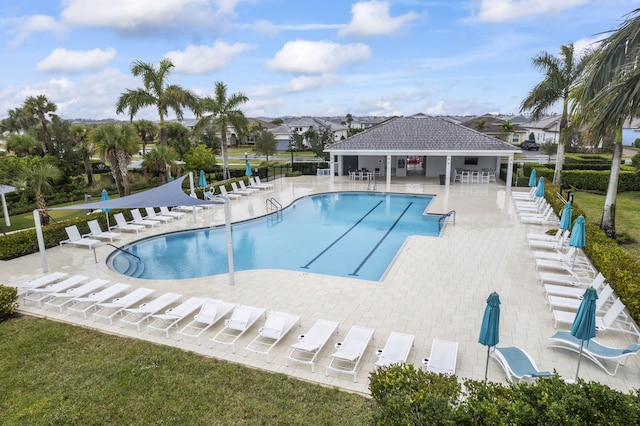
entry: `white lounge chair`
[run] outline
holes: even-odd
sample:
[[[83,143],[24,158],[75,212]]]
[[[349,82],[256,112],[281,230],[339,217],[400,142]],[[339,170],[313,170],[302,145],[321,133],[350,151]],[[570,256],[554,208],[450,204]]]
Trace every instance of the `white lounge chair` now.
[[[185,215],[185,213],[176,211],[170,210],[165,206],[159,208],[162,216],[166,216],[175,218],[176,219],[182,219]]]
[[[603,316],[596,316],[596,329],[600,331],[607,331],[607,330],[627,333],[638,337],[640,343],[640,331],[631,318],[624,312],[625,306],[620,299],[616,299]],[[575,318],[576,313],[558,310],[553,310],[554,322],[554,329],[559,324],[572,324]],[[596,302],[597,309],[600,298]]]
[[[565,297],[580,298],[583,296],[586,287],[579,286],[581,287],[562,285],[544,284],[545,297],[548,297],[552,295]],[[605,284],[605,280],[604,276],[599,272],[590,284],[590,286],[596,289],[596,291],[600,291],[601,287]]]
[[[514,200],[532,200],[536,198],[535,193],[537,188],[536,186],[529,188],[529,191],[520,191],[514,190],[511,195]]]
[[[225,326],[210,340],[212,348],[214,343],[226,344],[231,346],[234,353],[235,353],[235,342],[265,313],[265,309],[261,308],[242,305],[239,305],[235,307],[231,316],[228,320],[225,320]]]
[[[146,219],[151,220],[160,221],[158,222],[166,223],[173,220],[173,217],[161,215],[158,215],[153,207],[147,207],[145,208],[146,214],[147,214]]]
[[[528,242],[533,241],[558,241],[561,237],[565,230],[558,228],[555,234],[552,235],[547,233],[537,233],[539,232],[531,233],[527,233],[526,238]]]
[[[268,185],[258,184],[256,180],[252,177],[249,177],[250,186],[248,187],[253,188],[260,190],[269,190],[271,187]]]
[[[496,347],[491,350],[491,357],[496,360],[503,369],[509,382],[530,382],[534,381],[538,378],[552,377],[552,373],[545,371],[539,371],[534,361],[529,354],[519,347],[512,347],[500,348]]]
[[[550,310],[557,309],[575,311],[577,311],[582,301],[581,299],[553,295],[551,295],[547,298]],[[601,290],[598,295],[598,299],[596,303],[596,312],[602,311],[607,304],[608,300],[613,297],[613,290],[609,284],[606,284]]]
[[[613,376],[617,373],[619,366],[624,365],[629,357],[637,354],[640,349],[640,344],[634,344],[630,345],[625,348],[615,348],[604,345],[594,340],[585,341],[582,350],[582,355],[593,362],[604,370],[608,374]],[[570,332],[564,331],[559,331],[553,336],[549,338],[548,348],[557,348],[566,349],[580,354],[580,348],[582,341],[573,336]],[[615,362],[615,366],[612,370],[607,366],[606,362]]]
[[[131,287],[130,285],[122,283],[116,283],[100,291],[85,297],[76,297],[67,305],[67,312],[70,316],[73,313],[81,313],[86,320],[87,316],[87,312],[92,309],[97,309],[97,304],[113,298],[114,297],[120,294],[128,291]]]
[[[200,336],[207,330],[223,318],[229,314],[236,305],[232,303],[211,299],[206,299],[203,304],[198,314],[196,314],[193,320],[183,328],[177,332],[177,338],[179,341],[181,336],[196,338],[198,346],[200,343]]]
[[[300,325],[300,316],[276,311],[270,311],[263,327],[259,330],[258,334],[245,348],[245,357],[250,352],[266,355],[268,364],[270,361],[270,351],[296,324]]]
[[[532,251],[534,259],[554,260],[569,263],[586,264],[590,263],[587,257],[580,254],[578,249],[574,247],[569,246],[566,251],[559,250],[536,250]]]
[[[182,295],[174,293],[168,292],[147,303],[144,303],[137,308],[126,308],[123,312],[124,317],[120,319],[120,327],[127,325],[132,325],[136,326],[137,330],[140,331],[140,324],[151,316],[166,308],[170,305],[179,301],[182,299]]]
[[[587,276],[580,276],[572,271],[563,271],[566,273],[556,272],[550,272],[540,271],[539,275],[542,285],[550,284],[554,284],[568,286],[582,286],[587,285],[593,280]]]
[[[69,244],[88,247],[90,249],[101,242],[98,240],[87,238],[83,238],[80,233],[76,225],[65,227],[65,230],[69,238],[70,239],[62,240],[60,242],[60,247],[64,244]]]
[[[151,296],[156,292],[153,289],[140,287],[122,297],[112,298],[115,296],[110,296],[96,303],[94,307],[95,311],[92,316],[93,321],[100,319],[107,319],[111,325],[114,316],[123,314],[124,309],[128,308],[140,302],[146,298]]]
[[[591,278],[596,275],[596,271],[590,263],[565,261],[542,259],[535,259],[536,269],[542,269],[547,270],[560,271],[581,277]]]
[[[323,348],[332,334],[338,332],[339,323],[322,319],[318,319],[310,329],[304,334],[299,337],[297,343],[291,345],[291,351],[285,360],[285,366],[290,361],[311,365],[311,371],[314,372],[316,359],[319,353]]]
[[[245,181],[240,180],[238,182],[241,191],[247,191],[251,193],[255,193],[260,191],[260,189],[256,188],[251,188],[246,186],[244,182]]]
[[[547,210],[544,214],[532,215],[521,215],[520,219],[521,223],[532,224],[546,225],[553,224],[557,224],[560,220],[556,217],[552,208]]]
[[[237,182],[232,182],[231,185],[232,189],[232,193],[237,194],[244,196],[248,196],[252,194],[252,192],[250,191],[240,189],[236,183]]]
[[[558,238],[552,237],[553,239],[548,240],[540,239],[529,239],[528,244],[530,249],[539,250],[560,250],[566,247],[570,233],[569,229],[561,232]]]
[[[147,333],[150,333],[152,330],[157,331],[162,331],[166,333],[166,337],[169,338],[169,329],[177,326],[179,322],[197,310],[201,308],[205,300],[205,299],[198,297],[191,297],[186,301],[175,307],[168,310],[163,314],[154,314],[149,317],[150,324],[147,325]]]
[[[217,188],[219,188],[220,192],[223,197],[226,197],[231,200],[243,198],[241,194],[229,193],[224,185],[221,185]]]
[[[391,332],[391,333],[383,349],[379,350],[377,354],[379,359],[374,363],[374,368],[377,368],[390,365],[396,363],[406,363],[409,354],[414,344],[415,336],[411,334],[396,332]]]
[[[117,213],[113,215],[116,221],[116,225],[110,227],[110,229],[115,229],[123,231],[134,232],[139,233],[140,230],[144,230],[146,228],[141,225],[136,225],[127,223],[122,213]]]
[[[48,300],[51,294],[60,293],[81,285],[85,283],[89,280],[89,276],[78,275],[74,275],[62,281],[43,287],[31,289],[29,294],[25,295],[22,300],[26,306],[30,302],[37,304],[39,308],[42,307],[42,303]]]
[[[273,184],[266,182],[265,183],[261,182],[261,180],[260,176],[255,176],[255,181],[258,185],[262,185],[267,187],[268,189],[272,189],[274,188],[274,184]]]
[[[55,283],[68,277],[68,273],[58,272],[54,272],[44,276],[15,285],[19,296],[24,296],[28,294],[35,289],[44,287]]]
[[[139,210],[137,209],[131,209],[130,211],[133,218],[133,220],[128,222],[131,223],[129,224],[148,226],[152,228],[161,222],[155,220],[151,220],[143,218]]]
[[[65,306],[70,303],[76,297],[82,297],[92,293],[106,286],[109,282],[109,280],[101,279],[94,279],[78,287],[70,289],[65,292],[50,294],[48,298],[44,303],[44,307],[57,308],[61,314]]]
[[[455,374],[456,365],[457,361],[458,343],[453,341],[434,339],[433,341],[430,355],[423,362],[427,371],[440,374]]]
[[[90,230],[90,233],[83,235],[83,237],[91,237],[99,239],[109,240],[109,241],[113,242],[113,240],[122,237],[119,233],[108,231],[102,231],[99,222],[96,220],[92,220],[87,222]]]
[[[325,376],[328,376],[330,370],[338,373],[351,374],[354,382],[357,382],[357,368],[368,345],[374,334],[374,329],[358,326],[352,326],[342,343],[337,344],[338,350],[331,355],[330,363],[325,367]]]

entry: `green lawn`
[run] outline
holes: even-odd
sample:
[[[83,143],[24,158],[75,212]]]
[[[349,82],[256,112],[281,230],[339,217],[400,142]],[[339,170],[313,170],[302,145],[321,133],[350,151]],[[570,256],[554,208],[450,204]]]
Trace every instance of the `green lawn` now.
[[[95,425],[222,425],[245,424],[254,425],[297,424],[320,425],[340,424],[357,425],[370,423],[370,401],[361,396],[298,380],[283,374],[269,373],[183,351],[176,348],[101,333],[84,328],[26,316],[21,316],[0,323],[0,381],[2,388],[0,395],[1,425],[49,425],[72,424]]]
[[[640,262],[640,228],[637,223],[640,223],[640,192],[625,192],[617,194],[616,205],[616,231],[619,233],[625,233],[630,235],[637,243],[620,245]],[[601,195],[584,192],[574,192],[574,202],[584,210],[587,216],[587,221],[599,224],[601,219],[604,205],[605,196]]]

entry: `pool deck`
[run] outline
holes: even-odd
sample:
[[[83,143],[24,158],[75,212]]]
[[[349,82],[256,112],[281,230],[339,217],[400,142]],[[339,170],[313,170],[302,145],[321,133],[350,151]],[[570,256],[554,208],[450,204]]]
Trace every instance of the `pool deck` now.
[[[111,325],[32,306],[20,306],[21,312],[96,329],[108,333],[160,343],[269,371],[278,372],[305,380],[364,394],[368,394],[368,375],[377,359],[376,350],[383,347],[391,331],[415,334],[415,343],[407,361],[418,366],[429,354],[433,339],[453,340],[459,343],[456,373],[459,378],[484,379],[487,348],[477,342],[487,295],[494,291],[499,293],[501,301],[501,326],[499,346],[519,346],[530,354],[541,370],[557,371],[563,378],[572,379],[575,375],[578,355],[570,351],[546,348],[547,339],[555,333],[551,313],[544,297],[532,255],[525,241],[526,232],[545,232],[549,227],[521,224],[513,208],[510,191],[500,184],[458,184],[441,187],[436,179],[396,178],[389,187],[383,182],[378,182],[377,191],[437,195],[428,210],[433,213],[445,213],[455,209],[455,224],[447,225],[442,238],[410,237],[380,282],[277,270],[258,270],[235,273],[235,284],[230,286],[228,275],[177,281],[140,280],[118,274],[106,268],[105,259],[113,249],[105,244],[96,248],[98,263],[94,261],[93,250],[67,245],[46,250],[49,272],[59,271],[130,284],[134,287],[155,287],[157,296],[171,290],[185,297],[197,296],[292,313],[301,316],[301,326],[293,329],[271,352],[271,363],[263,356],[242,350],[256,335],[264,321],[263,317],[237,341],[235,354],[229,346],[216,344],[211,348],[208,340],[222,327],[222,321],[204,334],[201,347],[192,339],[177,340],[174,327],[168,340],[163,334],[119,327],[117,320]],[[367,183],[339,177],[333,185],[328,177],[277,178],[274,190],[261,192],[230,202],[232,222],[266,214],[266,198],[273,197],[286,206],[298,198],[319,192],[367,190]],[[356,384],[348,374],[324,373],[337,344],[354,324],[374,328],[375,334],[364,355],[358,371]],[[284,362],[290,347],[318,318],[340,322],[339,333],[333,336],[319,355],[314,374],[308,365],[292,363],[287,367]],[[587,359],[582,362],[579,376],[588,381],[596,381],[624,392],[640,387],[640,357],[634,356],[612,377]],[[197,224],[190,213],[182,219],[136,234],[124,233],[118,245],[157,233],[224,224],[223,206],[198,212]],[[0,262],[0,283],[16,285],[43,274],[40,253]],[[621,347],[638,342],[631,335],[613,332],[597,332],[600,343]],[[492,359],[489,363],[489,380],[505,383],[505,374]],[[179,325],[184,326],[192,316]]]

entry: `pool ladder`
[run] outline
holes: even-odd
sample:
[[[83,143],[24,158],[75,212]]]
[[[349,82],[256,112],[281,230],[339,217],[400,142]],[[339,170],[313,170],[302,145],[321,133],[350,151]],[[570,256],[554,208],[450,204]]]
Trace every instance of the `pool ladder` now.
[[[373,179],[370,179],[367,186],[367,191],[371,190],[373,191],[377,191],[377,180]]]
[[[440,232],[445,224],[452,215],[454,217],[453,218],[452,222],[455,227],[455,222],[456,214],[455,210],[452,210],[447,213],[441,216],[438,222],[439,226],[438,228]]]

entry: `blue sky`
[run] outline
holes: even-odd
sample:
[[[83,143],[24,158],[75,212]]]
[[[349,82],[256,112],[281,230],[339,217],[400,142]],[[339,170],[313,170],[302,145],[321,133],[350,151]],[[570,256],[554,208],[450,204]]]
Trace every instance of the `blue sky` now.
[[[556,53],[562,44],[573,42],[579,50],[602,38],[602,33],[617,28],[626,14],[640,7],[640,0],[404,0],[351,2],[342,0],[305,1],[297,0],[15,0],[0,3],[0,117],[6,117],[6,111],[20,106],[28,96],[43,94],[58,105],[58,113],[64,118],[128,118],[115,115],[115,103],[121,92],[141,86],[141,81],[130,74],[131,63],[138,60],[156,64],[164,57],[172,58],[175,66],[168,81],[192,90],[202,96],[210,95],[217,80],[226,83],[229,93],[242,92],[251,100],[242,107],[247,116],[326,116],[411,115],[419,112],[435,115],[473,115],[487,113],[518,113],[520,102],[543,75],[531,67],[531,57],[542,51]],[[154,110],[144,110],[136,118],[158,119]]]

